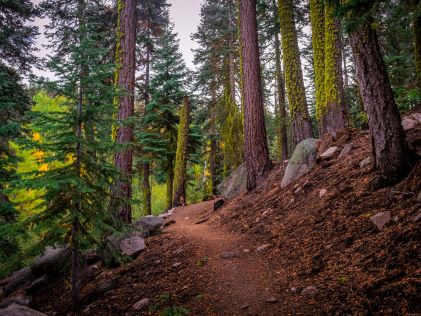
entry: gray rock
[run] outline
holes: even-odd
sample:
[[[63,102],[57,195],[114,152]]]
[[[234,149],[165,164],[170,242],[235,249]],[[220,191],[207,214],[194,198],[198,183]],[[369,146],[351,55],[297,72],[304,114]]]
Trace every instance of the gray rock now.
[[[246,165],[243,163],[217,186],[218,191],[223,197],[225,199],[229,200],[237,196],[242,193],[246,193],[247,189],[246,185],[247,181]]]
[[[346,156],[349,155],[349,154],[355,146],[351,143],[349,143],[345,145],[338,157],[340,159],[341,159]]]
[[[131,306],[135,310],[141,310],[146,307],[150,304],[150,299],[148,298],[144,298],[140,300]]]
[[[32,262],[30,266],[32,272],[35,276],[50,275],[54,275],[63,273],[64,268],[69,261],[70,257],[70,252],[67,246],[61,247],[47,247],[44,251],[43,255],[36,257]]]
[[[270,245],[272,244],[266,244],[262,245],[256,248],[256,252],[259,253],[261,253],[265,251],[272,246]]]
[[[176,262],[178,263],[174,263],[172,266],[173,268],[177,268],[181,266],[183,264],[180,262]]]
[[[419,213],[413,218],[413,222],[417,222],[421,220],[421,211],[419,211]]]
[[[223,259],[228,259],[237,258],[241,255],[237,252],[233,251],[226,251],[222,252],[222,253],[220,257]]]
[[[421,191],[418,195],[417,200],[417,202],[421,203]]]
[[[267,301],[265,302],[270,303],[274,303],[278,302],[278,299],[274,298],[276,297],[271,297],[265,300]]]
[[[28,267],[23,268],[23,269],[16,271],[11,275],[9,283],[4,286],[4,291],[6,295],[12,292],[18,287],[27,283],[29,283],[32,277],[32,272],[30,268]]]
[[[8,307],[4,309],[0,309],[0,315],[3,316],[46,316],[46,314],[36,311],[25,306],[20,305],[15,303],[8,306]]]
[[[372,164],[373,160],[374,159],[370,156],[371,157],[368,157],[363,160],[359,163],[359,166],[361,169],[366,167]]]
[[[317,146],[320,140],[316,139],[310,138],[299,143],[295,149],[293,154],[287,165],[281,185],[282,189],[306,174],[313,169],[316,164],[317,152]]]
[[[318,290],[315,286],[308,286],[301,291],[301,295],[306,296],[315,296],[313,295],[317,294]]]
[[[241,308],[242,309],[244,310],[249,308],[251,305],[247,303],[246,303],[242,305]]]
[[[92,294],[101,294],[109,291],[117,287],[117,282],[113,279],[107,279],[98,284],[94,290],[93,290]]]
[[[245,253],[250,253],[251,252],[250,249],[247,248],[242,251]]]
[[[416,120],[412,118],[408,117],[402,120],[402,126],[404,130],[404,131],[408,131],[416,128],[416,127],[421,124]]]
[[[339,148],[337,147],[330,147],[324,152],[320,155],[320,158],[323,159],[327,159],[331,158],[339,152]]]
[[[47,275],[44,275],[32,281],[31,285],[28,287],[27,291],[29,292],[33,292],[41,288],[47,284],[48,284],[48,279]]]
[[[0,309],[2,309],[7,307],[12,304],[16,304],[24,306],[28,306],[31,302],[31,299],[27,297],[21,296],[23,295],[17,295],[19,296],[10,297],[5,299],[0,302]]]
[[[298,291],[299,290],[295,287],[291,287],[290,291],[293,293],[297,293]]]
[[[143,237],[146,237],[158,235],[162,232],[162,227],[164,224],[164,220],[162,217],[154,216],[146,216],[139,220],[134,223],[133,224],[134,228],[138,230],[142,231]]]
[[[319,193],[319,198],[322,198],[326,196],[327,194],[327,190],[325,189],[321,189]]]
[[[133,257],[138,255],[140,252],[146,248],[145,241],[142,237],[137,236],[133,236],[122,240],[120,243],[120,248],[123,254],[129,256]]]
[[[386,212],[381,212],[370,217],[370,219],[375,226],[380,230],[383,230],[384,226],[389,222],[391,218],[391,214],[390,211],[384,211]]]

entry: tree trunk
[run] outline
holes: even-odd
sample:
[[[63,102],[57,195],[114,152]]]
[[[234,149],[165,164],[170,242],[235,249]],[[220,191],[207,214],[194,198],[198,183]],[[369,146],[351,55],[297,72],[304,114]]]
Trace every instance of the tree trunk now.
[[[172,209],[173,205],[173,191],[174,173],[174,169],[173,162],[174,158],[172,154],[168,154],[167,156],[166,177],[166,209],[168,210]]]
[[[387,71],[381,54],[376,31],[371,27],[373,20],[368,17],[361,25],[349,32],[350,42],[353,53],[356,66],[359,88],[364,101],[365,109],[369,118],[369,126],[373,140],[373,153],[376,168],[380,177],[379,181],[373,185],[379,187],[393,183],[405,176],[409,168],[409,157],[405,140],[405,134],[402,127],[400,117],[388,77]],[[363,5],[358,11],[354,13],[357,16],[363,16],[366,11]]]
[[[421,14],[420,1],[418,0],[412,0],[411,3],[412,8],[414,15],[413,25],[414,41],[414,49],[415,49],[414,53],[415,57],[416,75],[418,89],[420,89],[421,91]]]
[[[144,214],[148,215],[152,215],[151,198],[152,194],[151,189],[149,178],[150,178],[150,163],[147,161],[143,163],[142,172],[142,191],[144,206]],[[145,89],[143,98],[145,105],[145,114],[146,112],[146,107],[150,100],[149,95],[150,73],[150,61],[151,47],[150,40],[148,37],[145,66]]]
[[[124,122],[118,128],[116,134],[116,142],[126,147],[116,154],[115,159],[115,164],[121,175],[114,185],[113,192],[113,196],[110,205],[111,211],[115,212],[116,216],[123,222],[130,223],[132,219],[131,209],[132,185],[132,173],[133,151],[130,143],[133,141],[133,125],[123,121],[133,117],[134,113],[135,64],[136,15],[136,0],[118,0],[117,5],[118,13],[116,61],[117,66],[116,75],[116,82],[118,89],[121,94],[118,99],[118,106],[117,119]]]
[[[292,117],[293,143],[297,144],[303,140],[312,137],[311,123],[308,111],[303,78],[301,67],[300,54],[298,45],[297,34],[295,26],[293,0],[278,0],[280,24],[281,35],[285,77],[289,103],[290,111]]]
[[[186,170],[187,166],[188,146],[189,127],[190,117],[190,99],[186,96],[183,100],[183,104],[180,113],[180,120],[178,133],[177,146],[175,167],[174,174],[174,181],[173,206],[175,207],[186,204],[186,183],[187,177]]]
[[[335,137],[337,132],[348,126],[348,120],[346,107],[343,87],[342,64],[342,60],[341,23],[339,18],[335,16],[335,4],[329,0],[325,4],[325,22],[324,26],[325,36],[325,78],[325,98],[323,107],[318,112],[318,116],[320,121],[321,135],[328,133]]]
[[[255,188],[256,184],[256,178],[272,168],[272,165],[269,156],[265,123],[261,79],[256,14],[256,0],[239,0],[240,31],[243,63],[242,81],[243,79],[244,116],[244,132],[245,146],[244,144],[247,175],[247,188],[249,191]]]
[[[210,145],[209,168],[210,177],[211,183],[211,194],[216,194],[216,153],[217,149],[216,132],[216,86],[215,73],[211,83],[211,93],[210,116],[210,138],[211,136]],[[215,61],[213,61],[213,71],[216,72],[216,65],[214,65]]]
[[[281,155],[280,158],[281,161],[288,159],[288,145],[286,123],[286,101],[285,88],[284,75],[282,71],[281,61],[281,57],[279,35],[279,29],[275,29],[275,41],[276,75],[276,82],[278,101],[278,109],[277,113],[279,118],[278,134],[279,140],[279,151]],[[278,12],[275,0],[272,0],[272,4],[275,10],[274,15],[277,16]]]

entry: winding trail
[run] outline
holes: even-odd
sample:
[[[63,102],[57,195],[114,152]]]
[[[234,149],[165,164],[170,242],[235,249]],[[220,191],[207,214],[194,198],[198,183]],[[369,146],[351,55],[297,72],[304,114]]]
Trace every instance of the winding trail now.
[[[177,222],[165,230],[169,233],[188,238],[194,248],[198,258],[194,258],[199,264],[203,264],[202,275],[198,279],[205,279],[208,283],[203,290],[203,297],[213,309],[207,313],[218,315],[280,315],[282,301],[278,283],[278,273],[270,268],[270,263],[264,252],[256,252],[257,245],[251,241],[228,232],[214,223],[207,221],[213,209],[214,200],[201,203],[175,208],[172,218]],[[224,252],[233,258],[221,258]]]

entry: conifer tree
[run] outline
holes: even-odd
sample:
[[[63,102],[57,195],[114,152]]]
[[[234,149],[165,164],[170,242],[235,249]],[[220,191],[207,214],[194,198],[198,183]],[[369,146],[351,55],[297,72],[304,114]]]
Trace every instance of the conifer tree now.
[[[133,129],[134,103],[135,75],[136,64],[135,60],[137,19],[136,0],[118,0],[117,3],[118,18],[117,23],[117,40],[115,60],[116,66],[115,82],[116,86],[119,91],[117,117],[120,123],[115,132],[115,140],[121,147],[115,156],[115,164],[121,175],[116,181],[113,188],[113,197],[110,203],[110,210],[123,222],[130,223],[132,219],[131,209],[132,187],[132,175],[133,153],[132,143],[134,134]]]
[[[371,14],[372,4],[362,1],[355,1],[349,2],[345,1],[341,8],[346,14],[348,21],[353,21],[348,27],[351,46],[356,66],[359,88],[364,101],[364,105],[369,119],[369,126],[373,142],[373,153],[376,169],[379,175],[378,181],[373,184],[375,188],[394,183],[404,176],[409,169],[410,158],[405,140],[405,134],[401,124],[400,115],[397,108],[385,65],[381,52],[376,30],[373,26],[373,20]]]
[[[183,104],[180,110],[180,121],[178,131],[177,144],[177,148],[174,172],[173,202],[173,206],[176,207],[182,205],[186,203],[186,186],[187,176],[186,172],[188,155],[189,130],[190,118],[190,113],[191,107],[189,98],[186,96],[183,100]]]
[[[282,41],[282,47],[284,62],[284,68],[289,105],[292,122],[293,136],[294,145],[305,139],[312,137],[311,123],[308,111],[302,72],[301,67],[300,55],[295,24],[295,18],[293,0],[278,0],[280,25]]]
[[[247,172],[247,190],[255,189],[257,177],[261,176],[267,171],[271,169],[272,165],[269,156],[264,115],[263,100],[261,80],[256,13],[256,0],[239,0],[240,28],[242,64],[243,67],[241,76],[242,84],[242,96],[244,100],[244,133],[245,143],[244,147]]]
[[[109,125],[112,106],[113,91],[107,82],[112,75],[113,65],[102,63],[109,50],[101,46],[101,40],[104,34],[98,33],[94,12],[98,9],[95,3],[79,0],[66,3],[47,1],[43,3],[43,8],[50,19],[49,36],[53,41],[58,41],[62,43],[49,63],[49,67],[59,78],[51,87],[57,96],[64,97],[62,111],[43,114],[36,111],[31,112],[33,128],[38,135],[31,144],[32,149],[45,153],[44,166],[21,184],[28,188],[37,189],[42,191],[42,202],[38,204],[36,214],[25,221],[24,225],[35,226],[34,231],[41,237],[33,252],[41,252],[46,246],[69,245],[72,257],[71,264],[72,300],[74,308],[79,300],[80,251],[103,241],[103,234],[113,230],[112,223],[104,201],[108,194],[112,178],[116,175],[113,166],[106,160],[113,146],[110,139],[107,143],[107,138],[88,137],[82,130],[87,126]],[[69,29],[69,25],[76,26]]]

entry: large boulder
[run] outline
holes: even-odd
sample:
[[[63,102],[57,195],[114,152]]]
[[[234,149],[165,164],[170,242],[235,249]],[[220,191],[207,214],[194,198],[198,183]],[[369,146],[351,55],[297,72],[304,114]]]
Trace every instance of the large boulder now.
[[[51,275],[60,274],[64,272],[65,266],[69,263],[70,255],[71,255],[68,246],[63,246],[61,247],[47,247],[44,252],[41,256],[37,256],[32,262],[30,266],[33,276]]]
[[[28,267],[23,268],[23,269],[16,271],[11,275],[10,280],[4,287],[4,292],[7,294],[13,292],[18,286],[26,284],[30,282],[32,277],[32,272],[30,268]]]
[[[161,233],[161,230],[164,224],[164,219],[163,217],[155,216],[146,216],[132,224],[136,230],[143,232],[142,233],[143,237],[148,237],[157,235]]]
[[[241,165],[226,178],[219,184],[217,188],[219,193],[226,199],[229,200],[239,195],[239,194],[247,192],[247,179],[246,164],[244,163]]]
[[[306,174],[313,169],[316,163],[318,144],[321,141],[318,139],[311,138],[303,141],[299,143],[296,147],[292,156],[287,165],[281,185],[282,189],[293,182]]]
[[[46,316],[46,314],[36,311],[25,306],[20,305],[15,303],[8,306],[8,307],[4,309],[0,309],[0,315],[3,316]]]
[[[141,232],[133,232],[122,235],[113,235],[108,238],[109,243],[109,247],[118,252],[122,256],[136,257],[138,254],[146,248],[145,242]]]

